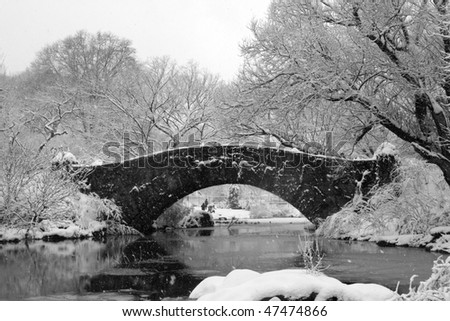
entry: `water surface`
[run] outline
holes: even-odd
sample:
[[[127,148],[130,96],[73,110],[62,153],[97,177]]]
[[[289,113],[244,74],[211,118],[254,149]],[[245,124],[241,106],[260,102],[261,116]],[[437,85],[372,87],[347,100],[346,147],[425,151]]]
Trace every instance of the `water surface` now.
[[[225,275],[234,269],[250,269],[261,272],[283,269],[304,267],[304,261],[299,251],[300,244],[313,237],[299,224],[263,224],[257,225],[238,225],[230,228],[220,227],[201,229],[176,230],[168,232],[157,232],[144,238],[132,237],[122,237],[110,238],[104,242],[86,240],[51,243],[38,241],[29,243],[7,244],[0,245],[0,300],[18,300],[36,298],[43,300],[57,299],[84,300],[134,299],[157,300],[172,298],[186,299],[192,289],[204,278],[214,275]],[[322,262],[326,274],[347,283],[378,283],[394,289],[399,285],[399,292],[408,291],[410,277],[417,274],[416,284],[430,276],[433,261],[441,254],[427,252],[422,249],[409,248],[379,247],[373,243],[319,239],[318,243],[324,254]]]

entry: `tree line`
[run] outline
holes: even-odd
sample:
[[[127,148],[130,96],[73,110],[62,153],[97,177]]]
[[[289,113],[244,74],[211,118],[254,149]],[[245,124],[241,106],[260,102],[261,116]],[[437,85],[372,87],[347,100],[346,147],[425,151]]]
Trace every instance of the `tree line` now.
[[[333,139],[349,142],[340,150],[340,157],[371,156],[378,144],[385,140],[393,140],[404,153],[419,155],[442,169],[446,180],[450,184],[449,109],[450,85],[450,32],[448,0],[386,0],[382,2],[367,0],[272,0],[266,19],[251,22],[252,37],[241,42],[244,63],[236,79],[228,83],[193,62],[181,66],[168,57],[158,57],[140,62],[130,41],[105,32],[93,34],[81,31],[42,49],[26,72],[14,76],[0,75],[0,129],[3,158],[25,148],[35,156],[60,145],[69,146],[79,154],[97,158],[102,145],[109,140],[122,142],[125,131],[136,145],[166,141],[175,147],[193,133],[199,140],[238,141],[268,137],[285,146],[299,147],[308,142],[324,143],[327,133],[333,132]]]

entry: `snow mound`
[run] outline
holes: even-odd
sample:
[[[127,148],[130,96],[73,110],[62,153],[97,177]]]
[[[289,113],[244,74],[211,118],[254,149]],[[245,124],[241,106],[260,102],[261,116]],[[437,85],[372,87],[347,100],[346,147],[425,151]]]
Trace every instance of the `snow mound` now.
[[[53,158],[51,161],[51,164],[55,166],[58,166],[72,164],[78,164],[78,160],[76,158],[72,153],[64,151],[60,152],[58,152]]]
[[[91,163],[90,165],[93,166],[100,166],[104,164],[103,160],[99,159],[94,159]]]
[[[219,289],[220,289],[224,282],[225,277],[221,276],[212,276],[205,279],[191,292],[190,297],[191,298],[196,299],[201,297],[207,294],[215,292]]]
[[[374,154],[375,159],[378,156],[385,155],[389,155],[398,156],[398,152],[395,146],[392,144],[388,142],[383,142],[377,149]]]
[[[445,234],[450,234],[450,226],[440,226],[433,228],[430,230],[430,234],[432,235]]]
[[[369,300],[373,301],[388,300],[393,300],[398,298],[398,294],[385,287],[375,284],[357,284],[347,285],[334,278],[329,277],[321,273],[311,273],[310,271],[298,269],[293,270],[284,270],[260,273],[249,270],[235,270],[231,272],[225,277],[214,276],[204,279],[192,292],[189,298],[205,301],[249,301],[270,300],[274,298],[292,300],[312,300],[321,301],[335,299],[344,301]]]

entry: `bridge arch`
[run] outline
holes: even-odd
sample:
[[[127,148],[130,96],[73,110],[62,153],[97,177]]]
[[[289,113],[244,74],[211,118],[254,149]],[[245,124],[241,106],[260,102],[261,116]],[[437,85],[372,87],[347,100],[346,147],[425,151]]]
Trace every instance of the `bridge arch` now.
[[[168,150],[123,162],[92,167],[91,171],[87,178],[90,185],[90,191],[97,193],[100,197],[113,198],[122,209],[125,221],[143,233],[152,232],[152,223],[167,208],[180,199],[194,192],[208,187],[226,184],[243,184],[257,187],[278,196],[295,207],[312,222],[319,218],[323,218],[337,211],[354,196],[355,192],[367,193],[373,185],[383,183],[390,180],[391,172],[395,162],[393,158],[355,161],[332,157],[313,155],[290,149],[281,149],[265,147],[228,145],[224,146],[194,146]]]

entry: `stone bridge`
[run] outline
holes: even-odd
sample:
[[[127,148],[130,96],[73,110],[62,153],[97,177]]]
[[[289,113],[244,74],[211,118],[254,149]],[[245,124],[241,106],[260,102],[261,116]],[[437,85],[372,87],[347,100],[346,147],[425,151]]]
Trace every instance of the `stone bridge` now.
[[[292,205],[313,222],[320,218],[324,218],[337,211],[357,193],[366,195],[375,184],[383,184],[391,180],[393,169],[396,165],[394,155],[378,155],[374,160],[351,160],[310,154],[291,149],[251,146],[227,145],[216,146],[210,145],[172,149],[119,163],[113,163],[92,167],[87,179],[90,186],[90,191],[96,193],[101,197],[113,199],[123,210],[124,218],[127,223],[143,233],[152,232],[152,223],[167,208],[180,199],[198,190],[212,186],[226,184],[244,184],[254,186],[275,194]]]

